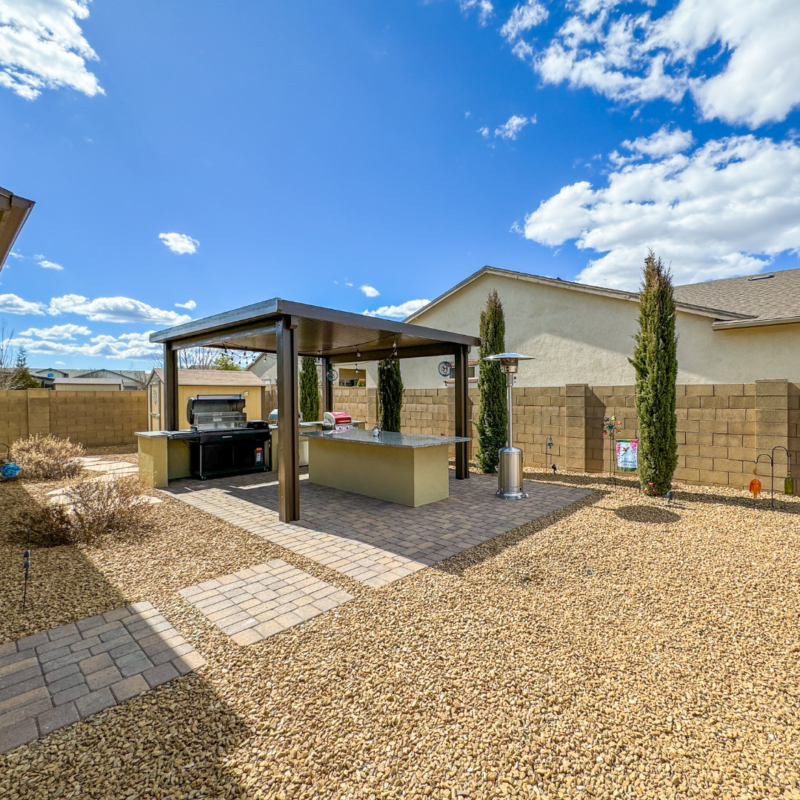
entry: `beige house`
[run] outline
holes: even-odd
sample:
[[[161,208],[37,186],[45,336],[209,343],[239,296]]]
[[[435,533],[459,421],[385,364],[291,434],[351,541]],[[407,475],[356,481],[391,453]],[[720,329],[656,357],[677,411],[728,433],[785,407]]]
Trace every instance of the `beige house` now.
[[[373,362],[367,362],[363,364],[348,363],[336,365],[335,369],[336,373],[335,385],[342,387],[355,387],[363,384],[368,388],[374,388],[377,384],[377,365]],[[270,353],[263,353],[250,365],[249,370],[262,379],[268,384],[275,385],[277,372],[277,355]]]
[[[628,360],[632,353],[638,324],[638,294],[526,274],[486,266],[406,319],[407,322],[478,336],[479,317],[490,290],[496,289],[504,306],[506,325],[506,349],[534,356],[534,361],[520,363],[519,386],[562,386],[576,384],[628,386],[634,384],[634,371]],[[784,379],[800,383],[800,269],[796,269],[676,287],[679,374],[678,384],[741,384],[768,379]],[[401,363],[405,388],[442,388],[447,384],[438,371],[440,359],[411,359]]]
[[[204,370],[180,369],[178,373],[179,394],[178,403],[180,414],[180,429],[189,429],[190,425],[186,416],[186,409],[189,398],[199,395],[223,395],[228,394],[243,395],[245,399],[244,409],[248,420],[266,419],[271,409],[266,407],[268,403],[265,382],[252,372],[245,370]],[[154,369],[148,377],[146,386],[148,409],[148,430],[163,430],[162,422],[165,418],[164,406],[165,398],[163,369]]]

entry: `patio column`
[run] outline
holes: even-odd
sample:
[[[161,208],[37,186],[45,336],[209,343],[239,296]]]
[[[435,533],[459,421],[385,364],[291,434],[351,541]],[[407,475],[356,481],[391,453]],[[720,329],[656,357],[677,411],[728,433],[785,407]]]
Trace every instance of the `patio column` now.
[[[278,431],[279,520],[283,522],[291,522],[299,519],[299,412],[297,324],[295,319],[287,316],[279,319],[276,325],[277,363]]]
[[[456,346],[455,357],[455,435],[464,437],[468,436],[467,402],[468,398],[468,366],[469,346]],[[456,466],[456,479],[469,479],[468,456],[468,441],[455,444]]]
[[[169,431],[176,431],[180,430],[178,379],[178,364],[177,351],[171,342],[165,342],[164,347],[164,389],[165,393],[163,429]]]
[[[328,374],[330,370],[331,366],[329,358],[324,358],[322,362],[322,412],[329,412],[333,411],[333,387],[332,383],[328,378]]]

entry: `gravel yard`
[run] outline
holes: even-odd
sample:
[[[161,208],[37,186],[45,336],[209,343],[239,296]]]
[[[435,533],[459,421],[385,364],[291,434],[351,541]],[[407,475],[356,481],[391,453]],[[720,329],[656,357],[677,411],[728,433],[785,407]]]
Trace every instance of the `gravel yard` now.
[[[603,479],[565,474],[553,482],[597,489],[590,498],[377,591],[169,497],[148,510],[154,530],[140,541],[78,549],[65,547],[35,551],[31,610],[20,613],[21,546],[0,545],[0,643],[142,599],[150,600],[207,660],[208,666],[0,758],[0,796],[11,798],[358,798],[385,797],[800,798],[800,632],[800,498],[776,502],[777,511],[737,490],[677,486],[672,506],[642,497],[629,480],[614,488]],[[355,597],[304,624],[246,648],[237,646],[177,593],[182,588],[277,557]],[[0,542],[5,540],[10,512],[59,485],[55,483],[0,483]]]

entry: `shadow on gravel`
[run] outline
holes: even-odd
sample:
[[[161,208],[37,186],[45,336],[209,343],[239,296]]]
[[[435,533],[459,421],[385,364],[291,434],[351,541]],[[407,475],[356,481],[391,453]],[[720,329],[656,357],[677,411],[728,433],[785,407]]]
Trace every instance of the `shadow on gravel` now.
[[[630,522],[649,524],[666,524],[675,523],[681,520],[680,515],[661,507],[648,505],[634,505],[617,508],[613,510],[615,515],[621,519]]]

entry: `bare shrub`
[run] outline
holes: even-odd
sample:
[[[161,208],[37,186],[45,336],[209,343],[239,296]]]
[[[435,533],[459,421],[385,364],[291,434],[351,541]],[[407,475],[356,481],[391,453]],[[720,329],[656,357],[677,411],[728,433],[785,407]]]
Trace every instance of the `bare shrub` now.
[[[17,537],[30,545],[41,547],[51,547],[69,544],[97,544],[104,536],[112,534],[121,538],[134,539],[143,534],[148,528],[146,513],[148,506],[141,486],[136,478],[123,478],[112,480],[86,480],[66,488],[60,498],[63,504],[45,504],[32,511],[24,512],[17,517],[14,527]]]
[[[84,452],[83,445],[49,434],[45,436],[35,435],[16,441],[11,447],[10,457],[22,468],[22,477],[45,479],[60,479],[73,477],[81,471],[81,463],[77,460]]]

